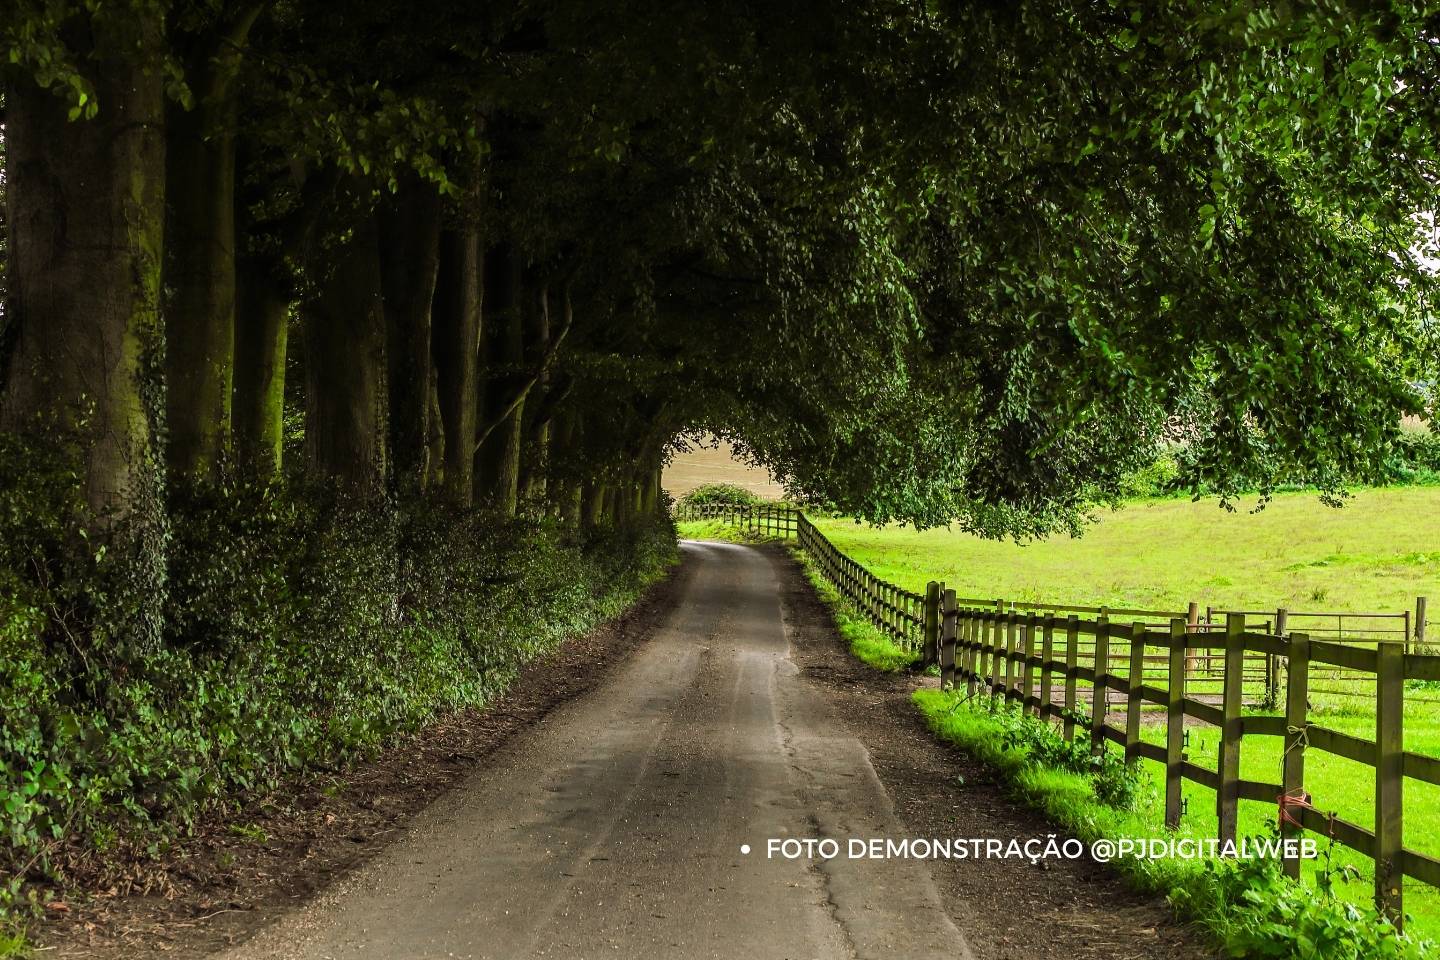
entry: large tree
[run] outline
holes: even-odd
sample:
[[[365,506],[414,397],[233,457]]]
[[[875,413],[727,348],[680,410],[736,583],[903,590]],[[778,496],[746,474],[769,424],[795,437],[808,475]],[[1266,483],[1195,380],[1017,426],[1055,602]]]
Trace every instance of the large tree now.
[[[97,515],[113,518],[136,512],[158,515],[162,484],[156,468],[164,422],[163,337],[161,302],[165,189],[164,113],[166,82],[163,14],[154,3],[24,12],[8,26],[15,32],[5,98],[7,217],[10,242],[0,428],[79,442],[88,502]]]

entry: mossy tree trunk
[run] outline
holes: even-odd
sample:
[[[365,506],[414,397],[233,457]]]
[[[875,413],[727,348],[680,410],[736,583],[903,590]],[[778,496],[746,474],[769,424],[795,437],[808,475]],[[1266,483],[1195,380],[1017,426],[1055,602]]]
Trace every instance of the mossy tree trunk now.
[[[554,417],[550,447],[552,463],[551,486],[548,492],[549,500],[562,523],[571,527],[578,526],[582,517],[584,500],[581,473],[576,466],[577,458],[574,451],[579,433],[581,420],[578,411],[562,406]]]
[[[432,362],[429,379],[430,383],[430,393],[428,407],[428,434],[426,440],[426,470],[424,480],[424,488],[431,491],[438,490],[443,482],[445,455],[445,437],[441,414],[437,370]],[[432,341],[433,339],[433,317],[432,319]]]
[[[642,516],[649,517],[657,515],[660,500],[659,495],[659,468],[644,471],[641,482],[641,494],[639,504],[639,511]]]
[[[609,498],[607,485],[601,480],[592,478],[585,483],[583,490],[583,499],[582,522],[585,526],[594,527],[601,525],[607,520],[606,506]]]
[[[475,440],[478,420],[483,250],[478,229],[471,227],[444,231],[440,237],[432,342],[440,423],[443,431],[442,496],[459,506],[470,506],[474,497]]]
[[[527,399],[523,430],[520,487],[522,498],[529,499],[543,498],[549,464],[551,425],[554,408],[551,391],[556,385],[547,369],[540,366],[550,347],[551,328],[548,285],[534,276],[526,278],[523,316],[524,326],[524,346],[530,366],[541,369]]]
[[[171,294],[166,323],[167,461],[175,476],[201,480],[213,474],[230,442],[236,338],[236,150],[237,80],[249,31],[265,5],[255,2],[217,32],[177,41],[195,103],[189,110],[172,101],[168,106],[166,193],[168,242],[164,285]]]
[[[164,233],[165,159],[163,76],[142,62],[159,54],[163,25],[157,14],[138,14],[95,31],[87,61],[100,109],[94,119],[68,120],[69,103],[26,77],[16,77],[6,90],[8,212],[11,246],[8,280],[10,345],[4,358],[4,392],[0,428],[54,437],[55,430],[76,435],[81,447],[86,495],[91,509],[114,519],[137,513],[161,517],[162,481],[156,442],[163,424],[163,331],[160,299]]]
[[[235,340],[234,183],[235,157],[227,110],[203,104],[188,112],[173,104],[170,109],[167,172],[169,255],[166,267],[166,286],[169,292],[166,357],[168,442],[167,459],[175,476],[202,479],[215,471],[230,434]]]
[[[243,257],[238,268],[232,418],[237,461],[261,474],[276,474],[281,466],[284,425],[284,396],[290,308],[293,302],[292,284],[282,265],[265,256]]]

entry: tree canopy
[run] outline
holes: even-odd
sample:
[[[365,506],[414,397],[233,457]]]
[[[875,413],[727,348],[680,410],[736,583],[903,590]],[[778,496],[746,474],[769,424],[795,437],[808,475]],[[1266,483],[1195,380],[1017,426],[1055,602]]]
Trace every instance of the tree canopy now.
[[[124,511],[230,469],[298,470],[368,495],[410,494],[595,520],[654,502],[657,470],[678,439],[701,430],[732,438],[800,494],[877,521],[956,522],[988,535],[1037,535],[1070,523],[1165,443],[1180,444],[1184,484],[1223,493],[1304,481],[1329,494],[1379,474],[1406,414],[1426,414],[1435,354],[1424,215],[1435,207],[1437,20],[1423,5],[1401,2],[1223,3],[1201,0],[785,3],[507,0],[494,3],[277,0],[5,0],[8,306],[0,352],[5,430],[80,431],[92,507]],[[90,300],[54,295],[55,284],[89,284]]]

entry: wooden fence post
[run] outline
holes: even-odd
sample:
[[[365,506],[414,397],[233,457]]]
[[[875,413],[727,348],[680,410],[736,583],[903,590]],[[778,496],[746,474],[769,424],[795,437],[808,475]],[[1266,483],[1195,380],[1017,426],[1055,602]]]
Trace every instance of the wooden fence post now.
[[[1190,601],[1187,608],[1186,633],[1199,633],[1199,606],[1197,602]],[[1185,661],[1185,670],[1187,675],[1195,672],[1195,658],[1187,654]]]
[[[1035,628],[1038,623],[1038,618],[1033,612],[1026,616],[1023,626],[1023,644],[1021,670],[1021,699],[1022,713],[1032,713],[1039,716],[1039,707],[1031,703],[1034,696],[1034,670],[1032,661],[1035,649]]]
[[[1091,750],[1093,755],[1101,755],[1105,749],[1103,729],[1108,711],[1109,638],[1110,628],[1108,617],[1102,614],[1097,618],[1095,654],[1094,660],[1091,713]]]
[[[1285,716],[1286,730],[1282,770],[1282,798],[1301,800],[1305,799],[1304,774],[1309,685],[1310,641],[1307,634],[1298,633],[1290,636],[1288,642],[1287,688]],[[1300,857],[1285,857],[1283,865],[1285,873],[1294,878],[1300,877],[1302,863]],[[1281,816],[1282,837],[1297,839],[1303,835],[1304,830]]]
[[[1424,648],[1426,633],[1427,599],[1424,595],[1417,597],[1413,625],[1413,637],[1414,649],[1416,653],[1425,653]]]
[[[1180,826],[1183,803],[1184,719],[1183,704],[1187,674],[1190,668],[1190,658],[1188,654],[1189,620],[1171,619],[1166,698],[1167,718],[1165,800],[1165,822],[1167,827],[1176,829]]]
[[[993,615],[990,652],[991,662],[990,672],[991,676],[990,693],[993,707],[1002,696],[1005,690],[1004,670],[1006,665],[1004,658],[1007,614],[998,612]]]
[[[955,688],[956,637],[957,618],[956,592],[952,589],[946,589],[942,596],[942,617],[940,646],[941,688],[951,690]]]
[[[1221,741],[1219,755],[1217,802],[1218,838],[1222,844],[1236,841],[1238,811],[1240,754],[1242,731],[1245,614],[1229,613],[1226,619],[1225,651],[1223,680]]]
[[[1135,622],[1131,628],[1125,743],[1125,759],[1128,764],[1135,765],[1139,761],[1138,748],[1140,741],[1141,709],[1142,705],[1141,690],[1144,684],[1144,660],[1147,629],[1145,623]]]
[[[1077,680],[1076,671],[1078,667],[1078,617],[1072,614],[1067,617],[1066,634],[1066,666],[1064,686],[1063,717],[1063,737],[1068,741],[1073,739],[1077,706]]]
[[[901,635],[902,622],[899,617],[900,610],[898,588],[892,584],[887,584],[886,591],[886,602],[887,628],[890,636],[898,641]]]
[[[1267,687],[1264,699],[1266,709],[1273,709],[1279,704],[1279,678],[1280,656],[1273,654],[1266,654],[1266,663]],[[1288,636],[1288,608],[1277,608],[1273,630],[1274,635],[1281,638]]]
[[[1003,694],[1006,705],[1015,697],[1015,693],[1018,687],[1018,678],[1015,671],[1017,652],[1019,648],[1018,637],[1019,615],[1011,611],[1007,616],[1006,620],[1004,654],[1005,658],[1004,667],[1004,687]]]
[[[1039,712],[1042,719],[1048,719],[1054,712],[1052,700],[1053,672],[1051,663],[1054,655],[1053,646],[1053,637],[1055,618],[1053,614],[1048,614],[1044,619],[1041,650],[1040,690],[1039,695],[1040,703]]]
[[[975,669],[975,683],[984,688],[987,695],[995,691],[991,684],[991,676],[994,672],[994,659],[991,655],[991,612],[987,610],[979,610],[975,614],[976,619],[975,654],[980,663]]]
[[[942,586],[939,582],[929,581],[926,586],[924,617],[924,641],[922,649],[922,665],[928,666],[938,661],[939,611]]]
[[[1375,798],[1375,877],[1377,906],[1394,921],[1400,922],[1403,915],[1403,832],[1402,827],[1404,760],[1403,721],[1404,681],[1404,642],[1382,641],[1377,647]]]
[[[972,612],[966,614],[964,621],[964,629],[965,669],[967,684],[967,697],[972,699],[975,695],[977,684],[977,659],[978,655],[977,634],[977,629],[979,622]]]

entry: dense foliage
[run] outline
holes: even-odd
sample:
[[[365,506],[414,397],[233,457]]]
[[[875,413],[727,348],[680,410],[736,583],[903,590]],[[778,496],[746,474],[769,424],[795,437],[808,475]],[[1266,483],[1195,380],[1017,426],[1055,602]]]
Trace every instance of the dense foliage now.
[[[1226,493],[1298,482],[1330,494],[1350,481],[1383,479],[1397,449],[1402,414],[1427,412],[1419,383],[1434,381],[1428,222],[1434,179],[1436,27],[1426,6],[1401,1],[1230,5],[1201,0],[963,4],[596,4],[573,0],[422,4],[261,2],[11,0],[9,102],[16,173],[35,136],[101,125],[131,78],[153,85],[171,162],[162,180],[172,246],[165,256],[167,409],[138,441],[168,433],[167,462],[179,476],[205,476],[230,443],[271,458],[280,412],[267,400],[288,357],[256,302],[298,306],[303,322],[290,341],[307,394],[305,454],[313,470],[357,485],[446,488],[451,497],[470,498],[469,448],[479,449],[472,494],[507,509],[541,475],[553,501],[577,499],[576,484],[637,485],[678,433],[705,429],[736,440],[800,495],[868,518],[961,523],[984,534],[1034,535],[1072,522],[1089,502],[1111,496],[1167,442],[1186,446],[1177,485]],[[239,261],[194,253],[223,247],[213,210],[233,212]],[[449,308],[476,295],[487,322],[478,334]],[[32,391],[12,383],[12,427],[37,406]],[[465,242],[478,246],[484,283],[467,285]],[[451,363],[478,336],[479,372]],[[17,351],[59,356],[28,340],[20,322]],[[41,114],[76,120],[43,130]],[[26,380],[13,349],[7,376]]]
[[[547,520],[497,517],[492,511],[366,502],[279,482],[241,484],[217,491],[209,503],[186,503],[171,533],[164,627],[153,643],[136,643],[128,559],[91,543],[77,521],[78,483],[62,463],[10,445],[0,451],[0,790],[5,834],[0,844],[1,907],[26,882],[54,881],[75,856],[103,852],[122,841],[141,847],[183,828],[211,802],[236,799],[302,767],[338,764],[450,710],[485,704],[505,688],[525,661],[621,610],[674,556],[674,530],[662,519],[573,535]]]

